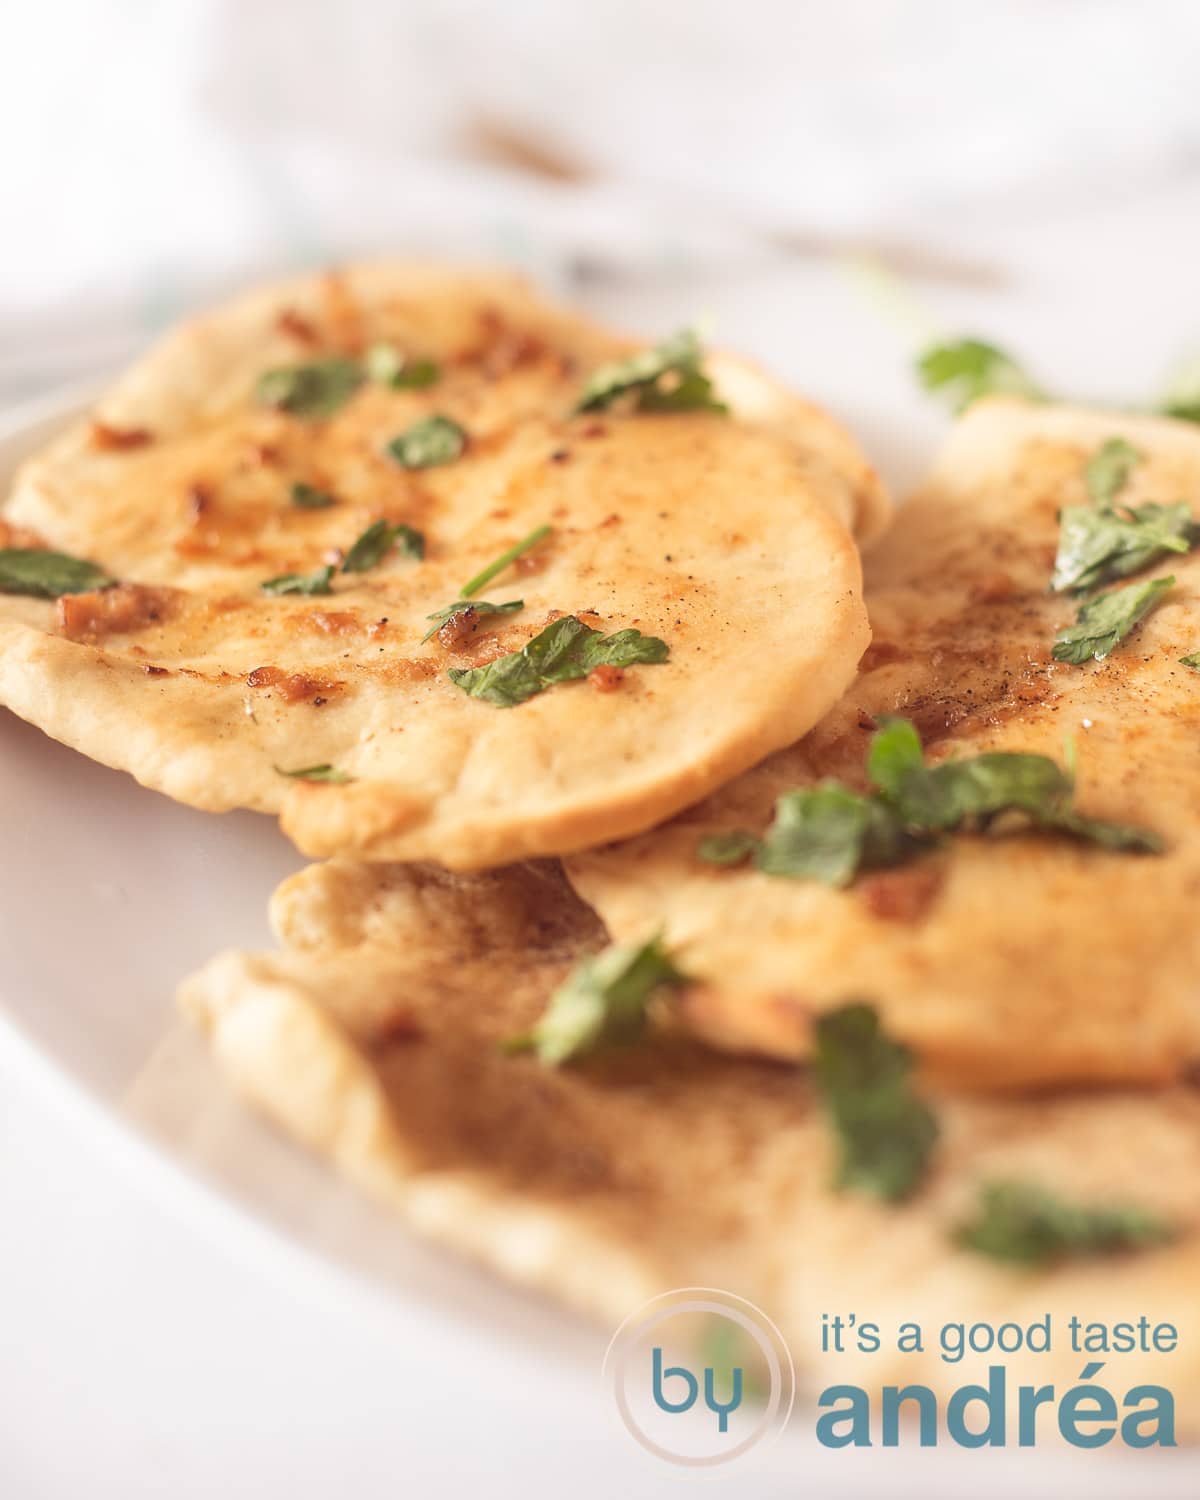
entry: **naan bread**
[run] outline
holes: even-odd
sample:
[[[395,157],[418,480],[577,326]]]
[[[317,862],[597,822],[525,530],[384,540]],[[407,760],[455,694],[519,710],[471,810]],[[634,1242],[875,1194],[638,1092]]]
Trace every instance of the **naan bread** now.
[[[930,477],[869,563],[867,589],[874,639],[857,683],[815,731],[662,829],[567,861],[569,878],[619,940],[661,929],[686,971],[705,982],[683,1004],[689,1023],[718,1045],[796,1058],[808,1052],[812,1014],[851,996],[877,1002],[888,1028],[958,1083],[1007,1086],[1055,1081],[1164,1080],[1180,1077],[1200,1058],[1200,928],[1194,919],[1200,884],[1200,677],[1178,661],[1200,647],[1200,551],[1160,561],[1143,576],[1176,575],[1167,599],[1105,661],[1077,667],[1050,660],[1055,631],[1073,619],[1079,601],[1048,593],[1060,506],[1084,504],[1084,464],[1107,438],[1122,434],[1143,453],[1121,502],[1200,500],[1200,430],[1189,424],[995,401],[976,406],[956,428]],[[1117,854],[1052,835],[953,837],[944,849],[895,870],[862,875],[847,889],[704,865],[695,854],[702,837],[738,826],[761,834],[782,791],[832,777],[862,788],[865,751],[876,718],[889,713],[913,718],[934,760],[992,750],[1039,752],[1061,761],[1068,736],[1077,743],[1080,811],[1159,832],[1168,846],[1163,857]]]
[[[379,266],[293,284],[240,301],[176,332],[101,401],[96,424],[72,430],[23,471],[6,512],[10,545],[44,544],[102,565],[123,586],[54,603],[0,594],[0,703],[86,754],[198,808],[281,811],[285,829],[306,852],[436,860],[462,869],[580,847],[650,826],[809,728],[843,690],[868,639],[851,525],[871,534],[887,512],[880,484],[841,428],[739,360],[718,360],[713,372],[747,420],[705,413],[568,415],[589,371],[633,347],[542,301],[507,277]],[[605,634],[632,627],[669,643],[669,662],[631,668],[615,692],[613,678],[556,687],[511,710],[469,697],[447,679],[447,668],[473,666],[520,648],[558,614],[575,614]],[[441,379],[419,391],[365,382],[338,412],[320,421],[256,404],[252,392],[264,370],[339,353],[356,356],[380,340],[442,365]],[[393,552],[369,571],[337,574],[331,597],[265,596],[261,582],[338,560],[368,525],[384,517],[425,534],[424,562]],[[421,642],[431,613],[451,603],[475,572],[544,522],[554,534],[486,588],[484,599],[526,602],[520,614],[486,617],[465,643]],[[430,414],[447,414],[470,434],[464,456],[440,466],[408,471],[383,452],[387,441]],[[348,786],[289,781],[282,774],[328,763],[355,779]],[[334,506],[301,510],[289,498],[296,481],[334,495]]]
[[[182,987],[184,1009],[209,1035],[218,1063],[253,1103],[428,1236],[614,1326],[648,1298],[681,1285],[716,1286],[752,1299],[783,1329],[809,1389],[851,1379],[877,1391],[884,1382],[926,1381],[942,1394],[979,1376],[987,1357],[945,1363],[935,1333],[943,1322],[1057,1320],[1054,1353],[1009,1360],[1011,1382],[1076,1384],[1084,1359],[1067,1348],[1066,1318],[1168,1321],[1179,1327],[1178,1355],[1118,1357],[1103,1377],[1120,1395],[1141,1378],[1166,1383],[1175,1393],[1182,1426],[1195,1428],[1200,1393],[1199,1096],[1184,1087],[1153,1094],[1107,1091],[1042,1100],[1002,1101],[930,1094],[943,1131],[929,1183],[904,1207],[830,1189],[836,1149],[805,1072],[792,1066],[720,1056],[680,1036],[659,1035],[636,1047],[553,1072],[496,1044],[532,1023],[572,963],[604,940],[593,913],[572,897],[553,864],[463,878],[414,867],[360,866],[334,861],[286,881],[272,907],[286,952],[222,955]],[[952,1246],[952,1230],[975,1211],[980,1183],[1001,1178],[1025,1179],[1079,1203],[1136,1205],[1170,1220],[1182,1237],[1162,1249],[1044,1269],[1015,1269]],[[880,1322],[886,1347],[871,1356],[819,1354],[820,1315],[837,1311]],[[915,1318],[933,1333],[922,1355],[896,1355],[894,1330]]]

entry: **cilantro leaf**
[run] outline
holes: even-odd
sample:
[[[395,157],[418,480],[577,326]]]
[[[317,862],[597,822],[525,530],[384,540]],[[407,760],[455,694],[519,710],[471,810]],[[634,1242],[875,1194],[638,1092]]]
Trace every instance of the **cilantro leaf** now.
[[[1193,670],[1200,671],[1200,652],[1196,652],[1185,656],[1179,659],[1180,663]]]
[[[288,778],[330,784],[349,784],[355,779],[342,770],[328,763],[324,763],[294,770],[286,770],[278,766],[274,767],[277,773]]]
[[[909,1049],[885,1035],[874,1006],[851,1003],[822,1015],[816,1023],[813,1074],[840,1141],[841,1156],[835,1185],[870,1192],[890,1202],[910,1197],[926,1172],[939,1132],[935,1116],[911,1084],[912,1056]]]
[[[382,519],[375,522],[364,531],[348,551],[342,564],[342,573],[366,571],[378,565],[398,541],[402,555],[420,560],[424,555],[424,538],[422,533],[403,523],[394,524]]]
[[[1151,503],[1122,512],[1108,508],[1066,507],[1060,513],[1060,535],[1051,587],[1055,592],[1088,590],[1100,584],[1131,575],[1157,560],[1165,552],[1187,553],[1192,545],[1193,524],[1190,507],[1185,501],[1167,506]]]
[[[1144,459],[1144,455],[1124,438],[1117,436],[1109,439],[1099,447],[1089,460],[1084,471],[1085,486],[1092,501],[1098,505],[1109,505],[1124,487],[1133,468]]]
[[[1018,1181],[999,1181],[983,1185],[976,1218],[958,1227],[954,1237],[958,1245],[994,1259],[1027,1265],[1114,1254],[1161,1245],[1173,1237],[1173,1230],[1165,1222],[1138,1208],[1124,1205],[1082,1206],[1065,1202],[1038,1186]]]
[[[334,572],[332,565],[327,565],[308,575],[294,574],[282,575],[265,581],[260,584],[260,590],[271,595],[327,595],[332,593],[331,582]]]
[[[458,423],[445,415],[435,414],[417,421],[389,442],[386,449],[388,455],[403,467],[412,470],[446,465],[459,458],[467,446],[467,433]]]
[[[291,487],[290,495],[292,506],[303,509],[321,509],[333,507],[337,503],[334,495],[303,482],[295,482]]]
[[[626,629],[605,637],[569,614],[551,623],[521,649],[479,667],[449,670],[450,680],[467,693],[502,707],[514,707],[555,684],[584,678],[598,665],[628,666],[640,663],[661,663],[667,659],[670,647],[658,638],[644,636],[636,629]]]
[[[422,637],[422,642],[428,641],[443,625],[457,615],[472,611],[479,615],[501,615],[519,612],[524,606],[524,600],[508,601],[500,604],[479,600],[460,599],[454,603],[427,615],[427,619],[434,622]]]
[[[0,593],[24,595],[48,599],[106,588],[116,581],[95,564],[55,551],[37,548],[0,549]]]
[[[759,849],[761,840],[746,830],[740,829],[708,836],[698,844],[697,855],[702,861],[720,866],[734,866],[742,863]]]
[[[1046,393],[1011,356],[995,346],[977,339],[967,338],[933,346],[924,351],[917,360],[917,372],[925,390],[943,392],[954,412],[961,412],[978,399],[990,395],[1012,395],[1035,401],[1046,400]]]
[[[873,790],[865,795],[834,781],[784,793],[777,801],[774,820],[761,841],[746,833],[719,835],[702,841],[697,854],[708,862],[733,865],[753,851],[757,868],[768,875],[821,881],[832,886],[847,886],[862,870],[895,866],[931,848],[943,834],[967,830],[986,831],[1000,815],[1020,813],[1041,830],[1083,839],[1115,852],[1160,853],[1163,842],[1151,831],[1107,822],[1081,814],[1073,807],[1074,774],[1043,755],[994,751],[928,768],[916,728],[904,718],[884,719],[869,745],[866,768]]]
[[[423,389],[435,383],[440,376],[440,367],[431,359],[411,360],[392,344],[381,343],[373,346],[367,351],[364,362],[367,375],[374,381],[395,389]]]
[[[260,377],[256,387],[256,398],[261,404],[274,407],[298,416],[325,417],[332,415],[356,392],[364,377],[357,361],[335,355],[322,360],[268,370]]]
[[[651,349],[641,351],[625,359],[604,364],[592,372],[573,410],[576,414],[606,409],[628,392],[638,392],[638,410],[663,411],[705,410],[724,413],[728,409],[715,399],[711,382],[702,370],[703,351],[694,330],[684,329]]]
[[[510,1051],[532,1050],[544,1064],[555,1066],[607,1046],[634,1042],[645,1030],[648,1004],[660,987],[686,985],[689,979],[675,966],[657,936],[642,944],[612,945],[596,956],[582,959],[554,994],[545,1012],[530,1030],[505,1044]]]
[[[1176,581],[1170,576],[1128,586],[1093,598],[1079,609],[1075,623],[1058,631],[1052,651],[1053,660],[1079,665],[1091,659],[1104,660],[1136,625],[1150,612]]]

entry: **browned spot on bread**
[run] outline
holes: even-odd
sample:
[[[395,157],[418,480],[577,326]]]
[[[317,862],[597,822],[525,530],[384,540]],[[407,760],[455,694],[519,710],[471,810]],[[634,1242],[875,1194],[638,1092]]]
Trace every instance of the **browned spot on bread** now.
[[[920,920],[931,907],[944,882],[945,872],[940,864],[928,860],[905,868],[876,872],[857,883],[858,894],[869,912],[880,920],[913,924]]]
[[[154,441],[154,435],[150,429],[144,427],[122,428],[95,419],[91,425],[89,439],[92,447],[99,451],[126,451],[143,447]]]
[[[288,673],[276,666],[264,666],[252,670],[246,677],[246,684],[253,689],[273,688],[277,690],[285,702],[292,703],[312,698],[317,695],[326,697],[339,688],[342,684],[319,678],[306,673]]]
[[[622,668],[608,664],[600,664],[589,673],[588,680],[597,690],[603,693],[610,693],[619,689],[625,680],[625,673]]]
[[[62,633],[74,641],[93,642],[103,636],[129,633],[160,623],[169,617],[178,595],[176,590],[130,583],[121,583],[107,589],[62,596],[57,601],[58,624]]]
[[[285,307],[277,314],[276,325],[279,331],[309,346],[315,346],[320,342],[318,332],[310,320],[305,317],[295,308]]]
[[[20,527],[0,519],[0,548],[27,549],[44,549],[47,545],[39,534],[27,528]]]

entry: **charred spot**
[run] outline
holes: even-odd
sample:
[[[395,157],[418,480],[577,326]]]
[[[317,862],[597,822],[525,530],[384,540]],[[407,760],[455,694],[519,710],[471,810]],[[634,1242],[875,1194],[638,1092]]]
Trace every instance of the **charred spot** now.
[[[934,902],[945,881],[945,869],[939,864],[924,862],[905,868],[878,872],[862,879],[858,886],[858,894],[870,915],[880,920],[913,925],[926,914]]]
[[[609,664],[600,664],[588,674],[588,680],[599,692],[610,693],[618,690],[625,681],[626,673],[622,668]]]
[[[282,333],[308,346],[316,346],[319,342],[319,333],[311,321],[294,308],[286,307],[280,311],[276,318],[276,328]]]
[[[154,442],[154,434],[150,429],[143,427],[123,428],[95,419],[91,424],[90,433],[90,446],[99,451],[124,451],[136,449]]]

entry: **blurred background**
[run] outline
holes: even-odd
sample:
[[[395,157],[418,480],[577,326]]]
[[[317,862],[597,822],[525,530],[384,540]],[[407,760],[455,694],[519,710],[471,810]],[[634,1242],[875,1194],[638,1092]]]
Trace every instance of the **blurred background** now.
[[[1012,337],[1046,374],[1082,367],[1097,394],[1142,395],[1200,340],[1200,310],[1192,311],[1195,251],[1200,221],[1200,9],[1186,0],[1008,0],[983,6],[952,0],[738,0],[595,0],[587,5],[542,0],[45,0],[5,9],[5,86],[0,92],[0,145],[5,205],[0,303],[0,400],[111,369],[181,312],[259,276],[364,254],[407,254],[511,262],[602,313],[651,334],[697,313],[713,316],[718,340],[739,343],[838,406],[855,401],[867,361],[877,381],[904,380],[911,345],[940,325]],[[881,291],[880,269],[904,281],[906,298]]]

